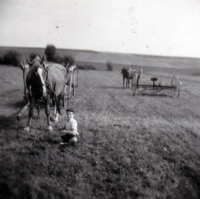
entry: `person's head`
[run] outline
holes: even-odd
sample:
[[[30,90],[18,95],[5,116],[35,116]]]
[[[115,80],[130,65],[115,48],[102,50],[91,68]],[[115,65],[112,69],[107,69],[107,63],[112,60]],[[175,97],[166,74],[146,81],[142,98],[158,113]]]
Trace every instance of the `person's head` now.
[[[69,107],[66,111],[67,120],[72,120],[70,119],[74,118],[74,109],[70,108]]]

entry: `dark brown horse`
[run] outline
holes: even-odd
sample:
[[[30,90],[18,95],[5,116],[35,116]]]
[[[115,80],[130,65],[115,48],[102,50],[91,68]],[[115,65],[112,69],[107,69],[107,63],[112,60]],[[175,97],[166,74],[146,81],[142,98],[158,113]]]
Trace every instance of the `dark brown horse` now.
[[[59,64],[55,64],[53,63],[45,67],[44,61],[44,57],[40,57],[38,56],[31,62],[28,61],[30,67],[26,79],[26,84],[30,101],[30,105],[29,114],[28,125],[23,129],[29,131],[30,129],[32,116],[33,116],[35,105],[37,101],[41,101],[44,102],[45,106],[45,111],[47,118],[48,130],[52,131],[53,130],[51,125],[50,116],[50,102],[52,99],[55,103],[54,112],[56,112],[57,117],[59,112],[60,113],[59,101],[64,94],[67,78],[67,73],[65,67]]]
[[[121,71],[122,76],[123,74],[123,88],[127,88],[125,89],[129,88],[130,82],[130,80],[132,80],[134,76],[135,72],[135,70],[134,69],[130,67],[131,68],[123,68]]]
[[[139,84],[139,80],[142,74],[142,69],[140,66],[139,68],[135,66],[131,66],[133,67],[123,68],[121,72],[123,76],[123,87],[124,89],[124,84],[126,84],[126,89],[129,88],[130,83],[130,79],[132,81],[131,86],[133,86],[133,84],[136,84],[137,87]]]

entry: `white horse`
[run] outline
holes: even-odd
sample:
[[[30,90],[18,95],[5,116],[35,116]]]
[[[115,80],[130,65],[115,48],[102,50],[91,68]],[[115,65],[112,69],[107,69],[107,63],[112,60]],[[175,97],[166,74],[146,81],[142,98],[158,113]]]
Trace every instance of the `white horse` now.
[[[28,95],[26,82],[26,78],[29,71],[29,67],[31,67],[23,61],[24,62],[21,62],[20,68],[21,68],[23,72],[23,76],[24,90],[24,94],[23,98],[27,101],[25,102],[28,102]]]
[[[132,67],[134,70],[134,78],[136,78],[136,84],[138,87],[139,83],[139,80],[142,75],[143,71],[142,68],[135,65],[132,65]]]

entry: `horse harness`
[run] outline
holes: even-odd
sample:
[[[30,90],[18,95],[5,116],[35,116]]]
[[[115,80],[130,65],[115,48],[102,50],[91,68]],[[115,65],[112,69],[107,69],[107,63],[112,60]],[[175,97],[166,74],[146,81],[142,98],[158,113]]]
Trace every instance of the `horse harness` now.
[[[34,92],[32,92],[30,98],[32,95],[35,99],[43,101],[47,98],[42,96],[41,95],[41,89],[38,89],[38,87],[34,87],[32,86],[31,90]],[[55,93],[52,88],[49,82],[48,75],[48,70],[44,67],[45,72],[46,70],[47,76],[46,74],[46,79],[45,83],[42,83],[42,86],[45,86],[47,90],[47,95],[53,93],[51,94],[55,94]]]

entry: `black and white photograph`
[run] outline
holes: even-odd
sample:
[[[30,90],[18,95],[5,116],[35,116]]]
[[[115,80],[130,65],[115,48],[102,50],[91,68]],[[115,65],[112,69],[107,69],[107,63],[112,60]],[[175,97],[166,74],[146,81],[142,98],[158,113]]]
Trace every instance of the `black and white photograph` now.
[[[200,194],[200,8],[200,0],[114,0],[0,0],[0,136],[0,199],[200,199]]]

